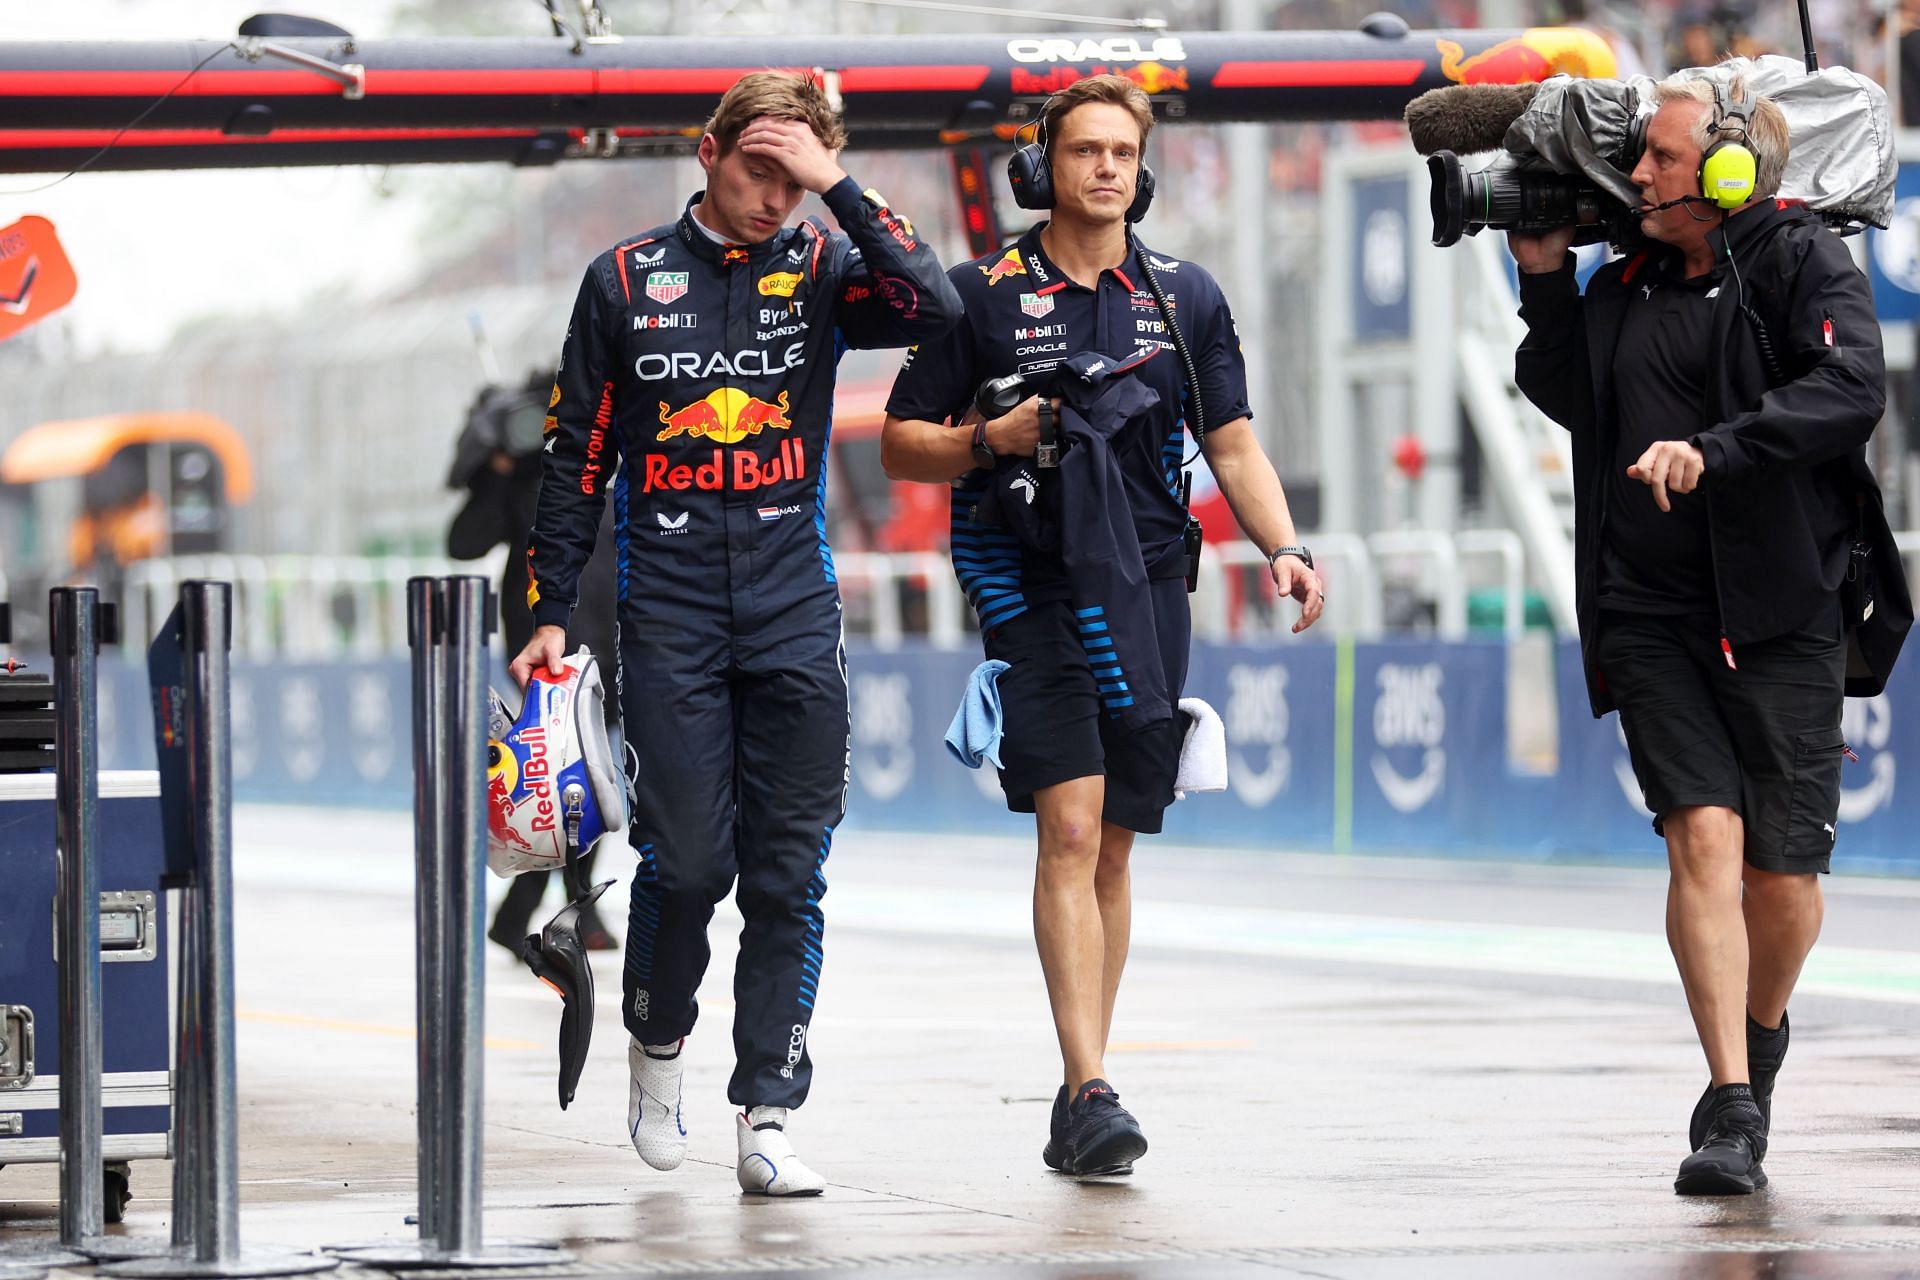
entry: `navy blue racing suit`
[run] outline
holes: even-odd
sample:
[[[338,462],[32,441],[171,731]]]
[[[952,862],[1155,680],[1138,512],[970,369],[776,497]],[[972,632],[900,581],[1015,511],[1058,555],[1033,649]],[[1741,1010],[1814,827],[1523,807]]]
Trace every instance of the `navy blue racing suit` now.
[[[633,804],[628,837],[637,854],[624,973],[624,1023],[643,1044],[671,1044],[693,1029],[713,907],[736,882],[745,923],[735,977],[735,1068],[728,1094],[735,1105],[799,1106],[812,1074],[805,1042],[822,966],[824,864],[845,804],[850,733],[839,593],[825,531],[826,461],[836,363],[846,348],[902,346],[939,337],[959,321],[960,301],[930,248],[875,195],[846,178],[823,196],[845,235],[810,219],[754,246],[718,243],[686,213],[597,257],[580,287],[545,425],[547,450],[537,522],[529,548],[529,603],[537,623],[566,626],[610,479],[615,509],[620,660],[617,668]]]

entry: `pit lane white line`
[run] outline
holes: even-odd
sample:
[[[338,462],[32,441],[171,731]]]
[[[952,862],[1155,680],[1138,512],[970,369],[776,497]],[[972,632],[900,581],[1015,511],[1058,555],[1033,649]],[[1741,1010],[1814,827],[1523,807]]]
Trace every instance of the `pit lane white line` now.
[[[1219,904],[1181,903],[1142,898],[1135,905],[1133,947],[1232,956],[1353,962],[1432,970],[1472,971],[1677,985],[1679,980],[1664,940],[1658,933],[1350,915]],[[317,813],[257,806],[237,810],[235,874],[241,885],[412,896],[410,819],[404,814],[361,812],[326,816],[325,827],[314,823]],[[827,900],[830,927],[1024,941],[1031,938],[1031,902],[1026,889],[987,890],[945,885],[875,885],[844,875],[835,881]],[[1858,1000],[1920,1005],[1920,952],[1821,945],[1808,961],[1799,990]],[[1503,868],[1504,877],[1548,883],[1656,873],[1599,869]],[[984,838],[951,842],[976,858],[1014,863],[1028,846],[1017,840]],[[842,837],[862,859],[892,839],[870,832]],[[916,851],[941,847],[940,838],[910,837]],[[1311,855],[1314,866],[1352,866],[1355,862]],[[597,991],[597,1005],[619,988],[610,981]],[[314,844],[324,837],[326,853],[315,857]],[[552,1000],[542,987],[525,994]]]

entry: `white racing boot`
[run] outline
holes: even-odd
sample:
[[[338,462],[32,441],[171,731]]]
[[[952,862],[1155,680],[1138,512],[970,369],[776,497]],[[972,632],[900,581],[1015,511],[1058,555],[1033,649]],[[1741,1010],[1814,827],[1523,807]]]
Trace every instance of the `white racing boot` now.
[[[674,1045],[644,1046],[635,1038],[629,1045],[630,1087],[628,1118],[631,1140],[638,1154],[651,1167],[664,1171],[675,1169],[683,1162],[687,1147],[687,1133],[681,1115],[684,1039]]]
[[[820,1194],[826,1189],[826,1180],[806,1166],[796,1155],[784,1131],[787,1109],[761,1105],[736,1117],[739,1156],[737,1170],[739,1184],[744,1192],[774,1196],[803,1196]]]

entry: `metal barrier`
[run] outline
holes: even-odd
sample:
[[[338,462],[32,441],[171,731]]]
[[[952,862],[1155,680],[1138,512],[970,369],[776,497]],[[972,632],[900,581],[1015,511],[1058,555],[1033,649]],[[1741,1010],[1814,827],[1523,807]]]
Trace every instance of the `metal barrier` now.
[[[185,721],[188,875],[180,896],[179,996],[173,1236],[159,1257],[141,1242],[137,1253],[118,1239],[105,1249],[82,1247],[95,1258],[134,1257],[102,1268],[104,1274],[125,1277],[242,1277],[305,1274],[337,1268],[335,1259],[306,1254],[241,1250],[238,1211],[238,1138],[232,871],[232,784],[229,656],[233,637],[231,584],[193,580],[180,585],[178,606],[163,625],[168,644],[177,639]]]
[[[129,636],[150,636],[157,601],[189,576],[232,576],[236,590],[235,649],[250,660],[318,661],[396,656],[408,646],[407,582],[445,572],[454,561],[399,557],[206,556],[136,562],[127,568],[125,620]],[[1385,595],[1403,585],[1432,603],[1434,633],[1446,640],[1467,635],[1470,567],[1490,566],[1479,581],[1502,592],[1501,631],[1511,639],[1524,630],[1529,570],[1529,544],[1511,528],[1458,530],[1396,530],[1371,533],[1318,532],[1308,537],[1329,590],[1325,620],[1314,634],[1339,633],[1370,641],[1389,633]],[[833,558],[845,605],[848,631],[883,651],[895,651],[911,637],[943,650],[969,647],[976,627],[944,550],[900,553],[842,552]],[[1285,633],[1293,620],[1272,598],[1267,564],[1256,548],[1242,541],[1209,543],[1202,557],[1198,590],[1192,600],[1195,636],[1229,643]],[[1894,534],[1909,559],[1920,559],[1920,530]],[[499,553],[477,564],[488,580],[496,579],[505,559]],[[1534,577],[1543,571],[1537,549],[1532,556]]]
[[[235,648],[248,660],[318,660],[396,656],[406,648],[408,625],[404,584],[414,577],[444,574],[454,562],[429,558],[201,556],[136,562],[127,569],[127,634],[149,636],[159,601],[187,577],[230,576],[236,589]],[[1504,631],[1516,636],[1524,619],[1526,556],[1523,541],[1509,529],[1452,532],[1417,530],[1360,535],[1325,531],[1309,537],[1329,589],[1325,630],[1374,639],[1387,631],[1382,593],[1394,580],[1382,572],[1382,563],[1413,562],[1430,565],[1415,587],[1432,596],[1439,634],[1455,637],[1466,632],[1466,584],[1460,572],[1469,560],[1493,559],[1505,598]],[[894,651],[911,637],[945,650],[971,646],[976,626],[945,551],[836,553],[834,560],[845,606],[848,631],[883,651]],[[1275,609],[1265,559],[1248,543],[1232,541],[1207,544],[1193,601],[1195,635],[1224,642],[1287,632],[1293,619]],[[491,581],[505,562],[498,554],[477,564]]]
[[[416,576],[453,573],[458,563],[441,557],[377,557],[204,555],[135,561],[126,569],[123,615],[128,636],[150,637],[176,595],[179,583],[193,578],[231,581],[235,594],[234,631],[236,652],[249,659],[291,659],[366,658],[404,653],[407,646],[406,583]],[[506,559],[502,549],[474,566],[496,580]]]
[[[481,883],[487,844],[486,811],[488,640],[495,627],[498,607],[485,577],[456,576],[437,579],[416,576],[406,583],[407,633],[412,659],[417,958],[418,1243],[345,1245],[327,1249],[344,1261],[391,1269],[548,1267],[572,1260],[564,1251],[541,1245],[489,1243],[482,1236],[482,1131],[485,968],[481,939],[485,923]]]

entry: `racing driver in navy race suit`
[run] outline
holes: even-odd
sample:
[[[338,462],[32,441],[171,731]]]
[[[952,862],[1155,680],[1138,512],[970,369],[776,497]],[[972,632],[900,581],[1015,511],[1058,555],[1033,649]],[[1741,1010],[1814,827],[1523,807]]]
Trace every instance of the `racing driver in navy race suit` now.
[[[821,89],[789,73],[745,75],[717,106],[697,150],[709,183],[676,220],[633,237],[594,260],[578,293],[545,426],[547,457],[529,559],[529,601],[538,629],[512,666],[522,687],[540,663],[559,671],[580,571],[591,551],[609,480],[615,508],[620,655],[617,669],[633,803],[627,836],[637,855],[625,959],[623,1015],[631,1035],[629,1133],[640,1156],[658,1170],[678,1167],[688,1146],[681,1110],[682,1048],[695,1023],[712,909],[736,882],[744,923],[735,975],[733,1102],[741,1189],[770,1195],[818,1194],[826,1182],[795,1157],[784,1128],[788,1111],[805,1101],[812,1071],[806,1040],[822,966],[824,862],[845,806],[850,721],[839,594],[825,530],[826,458],[836,361],[847,348],[899,347],[940,337],[960,319],[960,301],[930,247],[872,191],[864,192],[837,164],[846,135]],[[817,218],[785,226],[806,192],[819,194],[845,234],[831,234]]]

